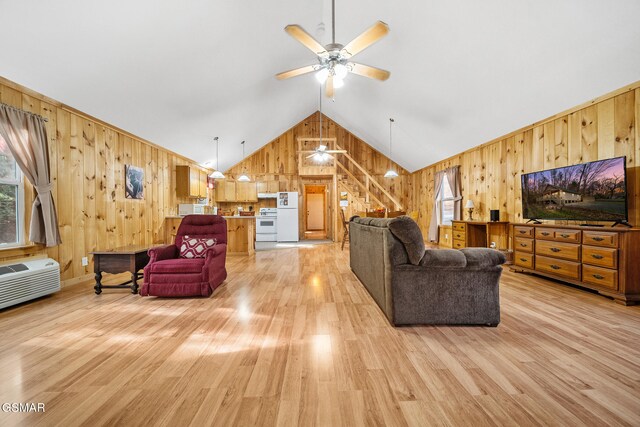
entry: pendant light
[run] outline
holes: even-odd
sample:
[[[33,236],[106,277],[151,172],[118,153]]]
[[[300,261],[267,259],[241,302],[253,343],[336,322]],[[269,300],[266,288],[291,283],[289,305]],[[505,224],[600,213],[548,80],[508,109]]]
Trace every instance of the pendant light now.
[[[389,129],[390,127],[389,136],[389,158],[391,161],[392,151],[392,124],[394,123],[394,119],[390,117],[389,121],[390,121]],[[391,168],[385,173],[384,177],[387,178],[393,178],[398,177],[398,173],[394,170]]]
[[[323,162],[329,159],[330,157],[325,151],[327,148],[327,146],[323,144],[322,137],[322,129],[323,131],[322,122],[322,89],[320,89],[319,104],[319,145],[316,149],[316,152],[313,157],[317,162]]]
[[[215,179],[224,179],[225,177],[223,173],[219,171],[219,144],[218,137],[214,137],[214,141],[216,142],[216,168],[212,174],[208,177]]]
[[[237,180],[241,182],[248,182],[251,180],[250,179],[246,174],[245,169],[245,165],[243,165],[243,172],[242,174]],[[245,141],[243,141],[241,142],[242,148],[242,157],[243,163],[245,158],[245,154],[244,147]]]

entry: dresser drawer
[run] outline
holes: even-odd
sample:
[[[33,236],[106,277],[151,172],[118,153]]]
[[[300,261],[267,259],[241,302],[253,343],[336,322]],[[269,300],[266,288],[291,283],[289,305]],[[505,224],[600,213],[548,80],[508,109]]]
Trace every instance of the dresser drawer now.
[[[558,229],[554,231],[554,240],[559,241],[569,242],[576,243],[581,243],[581,231],[577,230],[566,230]]]
[[[617,249],[611,248],[588,246],[582,246],[582,263],[609,268],[617,268],[618,262]]]
[[[452,236],[453,234],[453,239],[456,239],[464,241],[465,239],[466,233],[465,231],[453,230]]]
[[[533,238],[534,234],[533,227],[521,226],[514,226],[514,236]]]
[[[617,270],[602,268],[584,264],[582,267],[582,282],[614,289],[618,289],[618,272]]]
[[[557,242],[553,241],[537,240],[535,250],[536,255],[541,255],[564,259],[572,261],[580,261],[580,245],[576,244]]]
[[[465,223],[457,222],[454,221],[452,224],[452,227],[454,231],[466,231],[466,225]]]
[[[534,267],[534,255],[530,253],[528,253],[516,251],[515,254],[514,260],[516,265],[531,269],[535,268]]]
[[[539,228],[539,227],[535,229],[535,235],[536,239],[553,240],[554,238],[554,229],[548,228]]]
[[[541,271],[573,279],[580,280],[580,263],[536,255],[535,260],[535,269]]]
[[[465,242],[462,240],[460,240],[454,239],[452,245],[453,248],[458,249],[465,248]]]
[[[534,245],[534,240],[532,239],[516,237],[514,239],[514,250],[518,251],[525,252],[533,253]]]
[[[610,232],[590,231],[583,231],[583,243],[586,245],[590,245],[608,247],[618,247],[618,234]]]

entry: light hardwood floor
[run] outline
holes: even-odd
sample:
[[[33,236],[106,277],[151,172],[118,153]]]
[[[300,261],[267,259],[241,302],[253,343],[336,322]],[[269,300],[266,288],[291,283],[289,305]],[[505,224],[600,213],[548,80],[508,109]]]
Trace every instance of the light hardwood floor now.
[[[348,267],[348,252],[333,244],[257,253],[253,256],[228,258],[229,280],[208,299],[171,299],[143,298],[120,290],[106,290],[100,297],[93,294],[90,284],[71,287],[51,297],[0,312],[0,402],[45,402],[47,412],[23,415],[0,412],[0,425],[168,425],[172,426],[237,425],[418,425],[640,425],[640,307],[622,307],[605,298],[538,278],[505,271],[501,285],[502,323],[497,327],[391,327]]]

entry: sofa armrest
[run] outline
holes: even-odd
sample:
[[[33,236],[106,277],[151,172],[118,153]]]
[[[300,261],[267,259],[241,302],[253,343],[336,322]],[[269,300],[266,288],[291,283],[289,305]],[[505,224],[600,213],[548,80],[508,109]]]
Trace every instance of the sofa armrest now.
[[[160,246],[151,248],[147,251],[150,258],[149,264],[150,263],[167,259],[172,259],[177,258],[178,253],[176,245],[167,245],[165,246]]]
[[[206,259],[205,263],[207,263],[213,258],[217,257],[221,255],[226,256],[226,249],[227,245],[223,243],[224,244],[216,244],[216,245],[212,247],[207,249],[205,253],[205,259]]]
[[[467,259],[461,251],[452,249],[427,249],[420,261],[419,266],[430,268],[463,268],[467,266]]]
[[[464,248],[459,251],[466,257],[467,267],[478,268],[495,267],[505,263],[506,261],[506,256],[501,252],[493,249],[485,248]]]

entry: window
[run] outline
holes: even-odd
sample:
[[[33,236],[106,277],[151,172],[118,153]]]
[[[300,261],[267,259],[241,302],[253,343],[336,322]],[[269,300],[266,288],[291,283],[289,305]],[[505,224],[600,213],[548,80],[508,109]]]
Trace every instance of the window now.
[[[440,225],[450,225],[452,220],[454,219],[454,202],[455,198],[450,188],[446,173],[444,174],[441,186],[441,190],[439,194],[440,218]]]
[[[0,248],[8,246],[16,246],[23,243],[22,234],[23,227],[22,223],[23,219],[23,204],[24,194],[22,180],[22,174],[4,139],[0,138]]]

